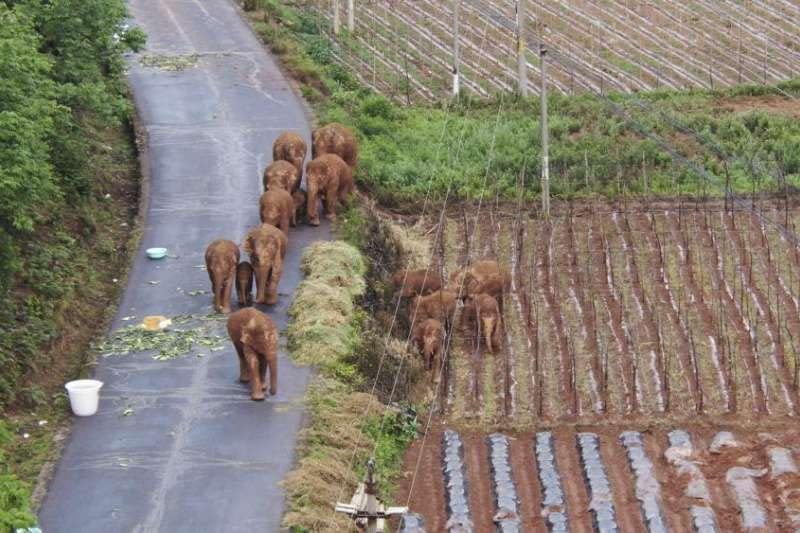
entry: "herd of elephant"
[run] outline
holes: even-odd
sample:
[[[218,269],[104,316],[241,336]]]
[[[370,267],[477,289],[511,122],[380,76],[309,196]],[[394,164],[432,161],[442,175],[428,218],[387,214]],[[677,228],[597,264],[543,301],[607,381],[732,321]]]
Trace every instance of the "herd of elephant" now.
[[[451,328],[458,299],[462,301],[461,327],[466,333],[474,332],[475,350],[483,343],[491,353],[502,344],[502,321],[503,295],[509,291],[511,284],[511,277],[508,269],[495,260],[477,260],[466,267],[451,274],[449,280],[449,288],[444,287],[442,278],[429,269],[413,270],[402,270],[394,274],[392,281],[401,298],[410,299],[408,320],[410,325],[412,339],[423,357],[427,371],[433,371],[434,382],[438,382],[441,368],[441,355],[447,333]]]
[[[273,144],[273,161],[265,170],[263,177],[264,191],[259,200],[260,224],[246,233],[241,247],[249,256],[250,261],[240,261],[240,249],[236,242],[226,239],[214,240],[206,249],[205,258],[212,289],[214,307],[217,312],[228,313],[227,329],[238,356],[241,382],[250,383],[252,400],[265,400],[266,373],[269,368],[269,394],[277,394],[277,357],[278,333],[276,325],[266,314],[250,306],[254,303],[271,305],[277,303],[279,282],[282,274],[283,262],[288,246],[289,228],[305,215],[309,225],[320,225],[318,202],[323,201],[326,219],[335,220],[338,204],[345,202],[354,189],[353,174],[357,161],[357,140],[351,131],[341,124],[331,123],[314,130],[312,134],[312,159],[305,167],[306,190],[300,189],[307,147],[302,137],[294,132],[283,132]],[[234,284],[240,309],[231,314],[231,301]],[[255,278],[255,300],[251,297]]]

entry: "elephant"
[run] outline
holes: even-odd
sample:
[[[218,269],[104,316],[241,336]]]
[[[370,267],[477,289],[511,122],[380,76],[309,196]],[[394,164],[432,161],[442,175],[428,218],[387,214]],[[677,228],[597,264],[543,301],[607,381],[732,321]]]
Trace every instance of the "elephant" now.
[[[419,295],[427,295],[442,288],[442,281],[440,276],[431,269],[407,270],[401,269],[392,276],[391,282],[402,298],[408,298]]]
[[[238,263],[236,270],[236,288],[238,300],[240,306],[248,306],[252,304],[253,269],[251,263],[246,261]]]
[[[511,285],[511,276],[509,270],[494,260],[479,260],[463,270],[454,272],[450,278],[451,286],[458,287],[454,290],[459,291],[462,299],[482,293],[489,294],[497,299],[498,304],[502,313],[504,295],[509,292]]]
[[[303,138],[295,132],[284,132],[273,142],[273,161],[286,161],[292,164],[296,168],[297,174],[297,181],[295,186],[287,191],[292,192],[299,186],[307,150],[306,144]]]
[[[307,195],[305,191],[301,189],[299,189],[292,193],[292,198],[294,203],[295,217],[295,221],[298,221],[305,217],[306,211]]]
[[[417,296],[412,299],[409,308],[409,323],[413,324],[417,324],[429,319],[435,319],[447,325],[451,324],[456,305],[456,293],[446,289],[441,289],[426,296]]]
[[[356,138],[352,131],[343,125],[338,123],[330,123],[313,131],[312,136],[312,160],[324,154],[337,154],[345,161],[352,170],[356,168],[358,153],[358,143]]]
[[[255,304],[276,304],[278,299],[277,294],[278,283],[282,274],[283,262],[288,244],[288,238],[279,229],[268,224],[263,224],[250,230],[246,236],[242,245],[245,252],[250,253],[250,261],[252,265],[256,282],[256,293]]]
[[[266,385],[265,381],[267,369],[269,366],[269,393],[274,396],[277,392],[277,363],[278,331],[276,325],[267,315],[252,307],[238,310],[230,315],[227,322],[227,328],[230,339],[234,345],[239,360],[240,374],[239,381],[245,383],[250,383],[252,400],[260,401],[265,399]]]
[[[502,318],[497,300],[489,294],[481,293],[469,298],[465,303],[463,313],[464,325],[469,332],[470,329],[476,333],[476,343],[480,343],[481,339],[483,339],[489,352],[493,353],[495,348],[499,348],[502,342]]]
[[[276,160],[265,169],[263,179],[264,190],[282,189],[290,193],[298,189],[301,181],[300,174],[296,168],[292,163],[282,160]]]
[[[268,224],[279,228],[288,239],[289,225],[295,226],[295,212],[294,201],[292,197],[287,191],[280,189],[273,189],[265,192],[261,195],[259,203],[260,207],[260,219],[263,224]]]
[[[340,157],[334,154],[326,154],[318,157],[309,162],[306,167],[307,193],[307,201],[306,210],[309,224],[313,226],[319,226],[318,200],[323,197],[326,211],[326,219],[335,220],[336,216],[336,208],[339,202],[343,202],[354,188],[351,169]]]
[[[240,255],[238,246],[230,240],[219,239],[212,242],[207,248],[205,254],[206,267],[212,286],[214,309],[218,312],[227,313],[231,312],[231,294],[233,287]]]
[[[418,348],[424,359],[427,370],[438,370],[440,356],[444,339],[444,329],[442,323],[435,319],[426,319],[415,328],[413,338]]]

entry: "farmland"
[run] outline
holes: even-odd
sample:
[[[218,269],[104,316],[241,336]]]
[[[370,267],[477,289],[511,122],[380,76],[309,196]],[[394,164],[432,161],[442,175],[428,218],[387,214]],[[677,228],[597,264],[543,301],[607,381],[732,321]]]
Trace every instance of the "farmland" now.
[[[717,88],[741,84],[774,84],[797,76],[800,71],[800,46],[796,38],[800,21],[796,3],[788,0],[754,0],[745,2],[698,0],[683,2],[627,0],[560,0],[556,2],[528,2],[524,26],[529,48],[526,58],[529,75],[529,90],[538,94],[539,65],[535,45],[541,41],[553,52],[554,64],[550,74],[553,90],[567,94],[579,92],[636,92],[657,89]],[[388,2],[356,2],[354,34],[340,37],[337,56],[368,85],[385,94],[411,102],[435,101],[448,93],[451,86],[454,3],[429,0],[400,0]],[[493,0],[486,2],[466,0],[459,5],[462,88],[478,96],[517,89],[516,3],[512,0]],[[317,11],[318,25],[331,33],[333,3],[309,0],[306,7]],[[346,20],[346,2],[339,2],[343,28]]]

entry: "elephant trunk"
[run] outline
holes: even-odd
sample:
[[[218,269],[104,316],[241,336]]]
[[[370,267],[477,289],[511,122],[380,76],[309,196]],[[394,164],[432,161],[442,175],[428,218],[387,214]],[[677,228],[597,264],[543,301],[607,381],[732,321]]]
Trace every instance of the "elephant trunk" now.
[[[224,270],[221,268],[215,268],[212,270],[212,274],[214,281],[213,285],[214,295],[214,307],[217,312],[222,310],[224,298],[224,288],[226,277]]]
[[[490,352],[494,353],[493,341],[496,318],[492,317],[484,317],[482,320],[484,332],[484,336],[487,347]]]

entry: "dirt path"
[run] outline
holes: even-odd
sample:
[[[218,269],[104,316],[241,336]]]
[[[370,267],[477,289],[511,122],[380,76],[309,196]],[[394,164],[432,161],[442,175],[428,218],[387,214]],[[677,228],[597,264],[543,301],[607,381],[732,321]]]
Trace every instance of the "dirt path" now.
[[[232,347],[226,343],[224,349],[161,362],[143,354],[101,359],[94,375],[105,383],[98,415],[76,421],[40,512],[40,524],[45,531],[80,531],[84,533],[178,531],[279,531],[283,510],[283,492],[278,484],[293,463],[297,434],[303,420],[302,398],[311,372],[294,366],[281,351],[278,395],[262,403],[250,401],[245,387],[237,382],[238,369]],[[134,56],[130,66],[130,81],[146,135],[151,179],[148,210],[141,247],[166,246],[171,257],[158,262],[147,260],[142,252],[134,265],[113,328],[130,324],[124,317],[189,314],[204,316],[211,312],[209,295],[191,296],[189,291],[208,290],[208,276],[201,267],[206,246],[217,237],[240,242],[248,228],[258,223],[258,197],[261,191],[260,174],[271,159],[270,146],[282,130],[294,129],[309,137],[305,110],[278,67],[228,0],[189,0],[185,2],[131,0],[132,15],[148,34],[147,54],[168,58],[179,56],[188,58],[189,67],[177,72],[142,66]],[[293,228],[276,305],[264,310],[284,329],[291,295],[301,276],[299,265],[302,248],[313,240],[329,238],[329,228]]]

